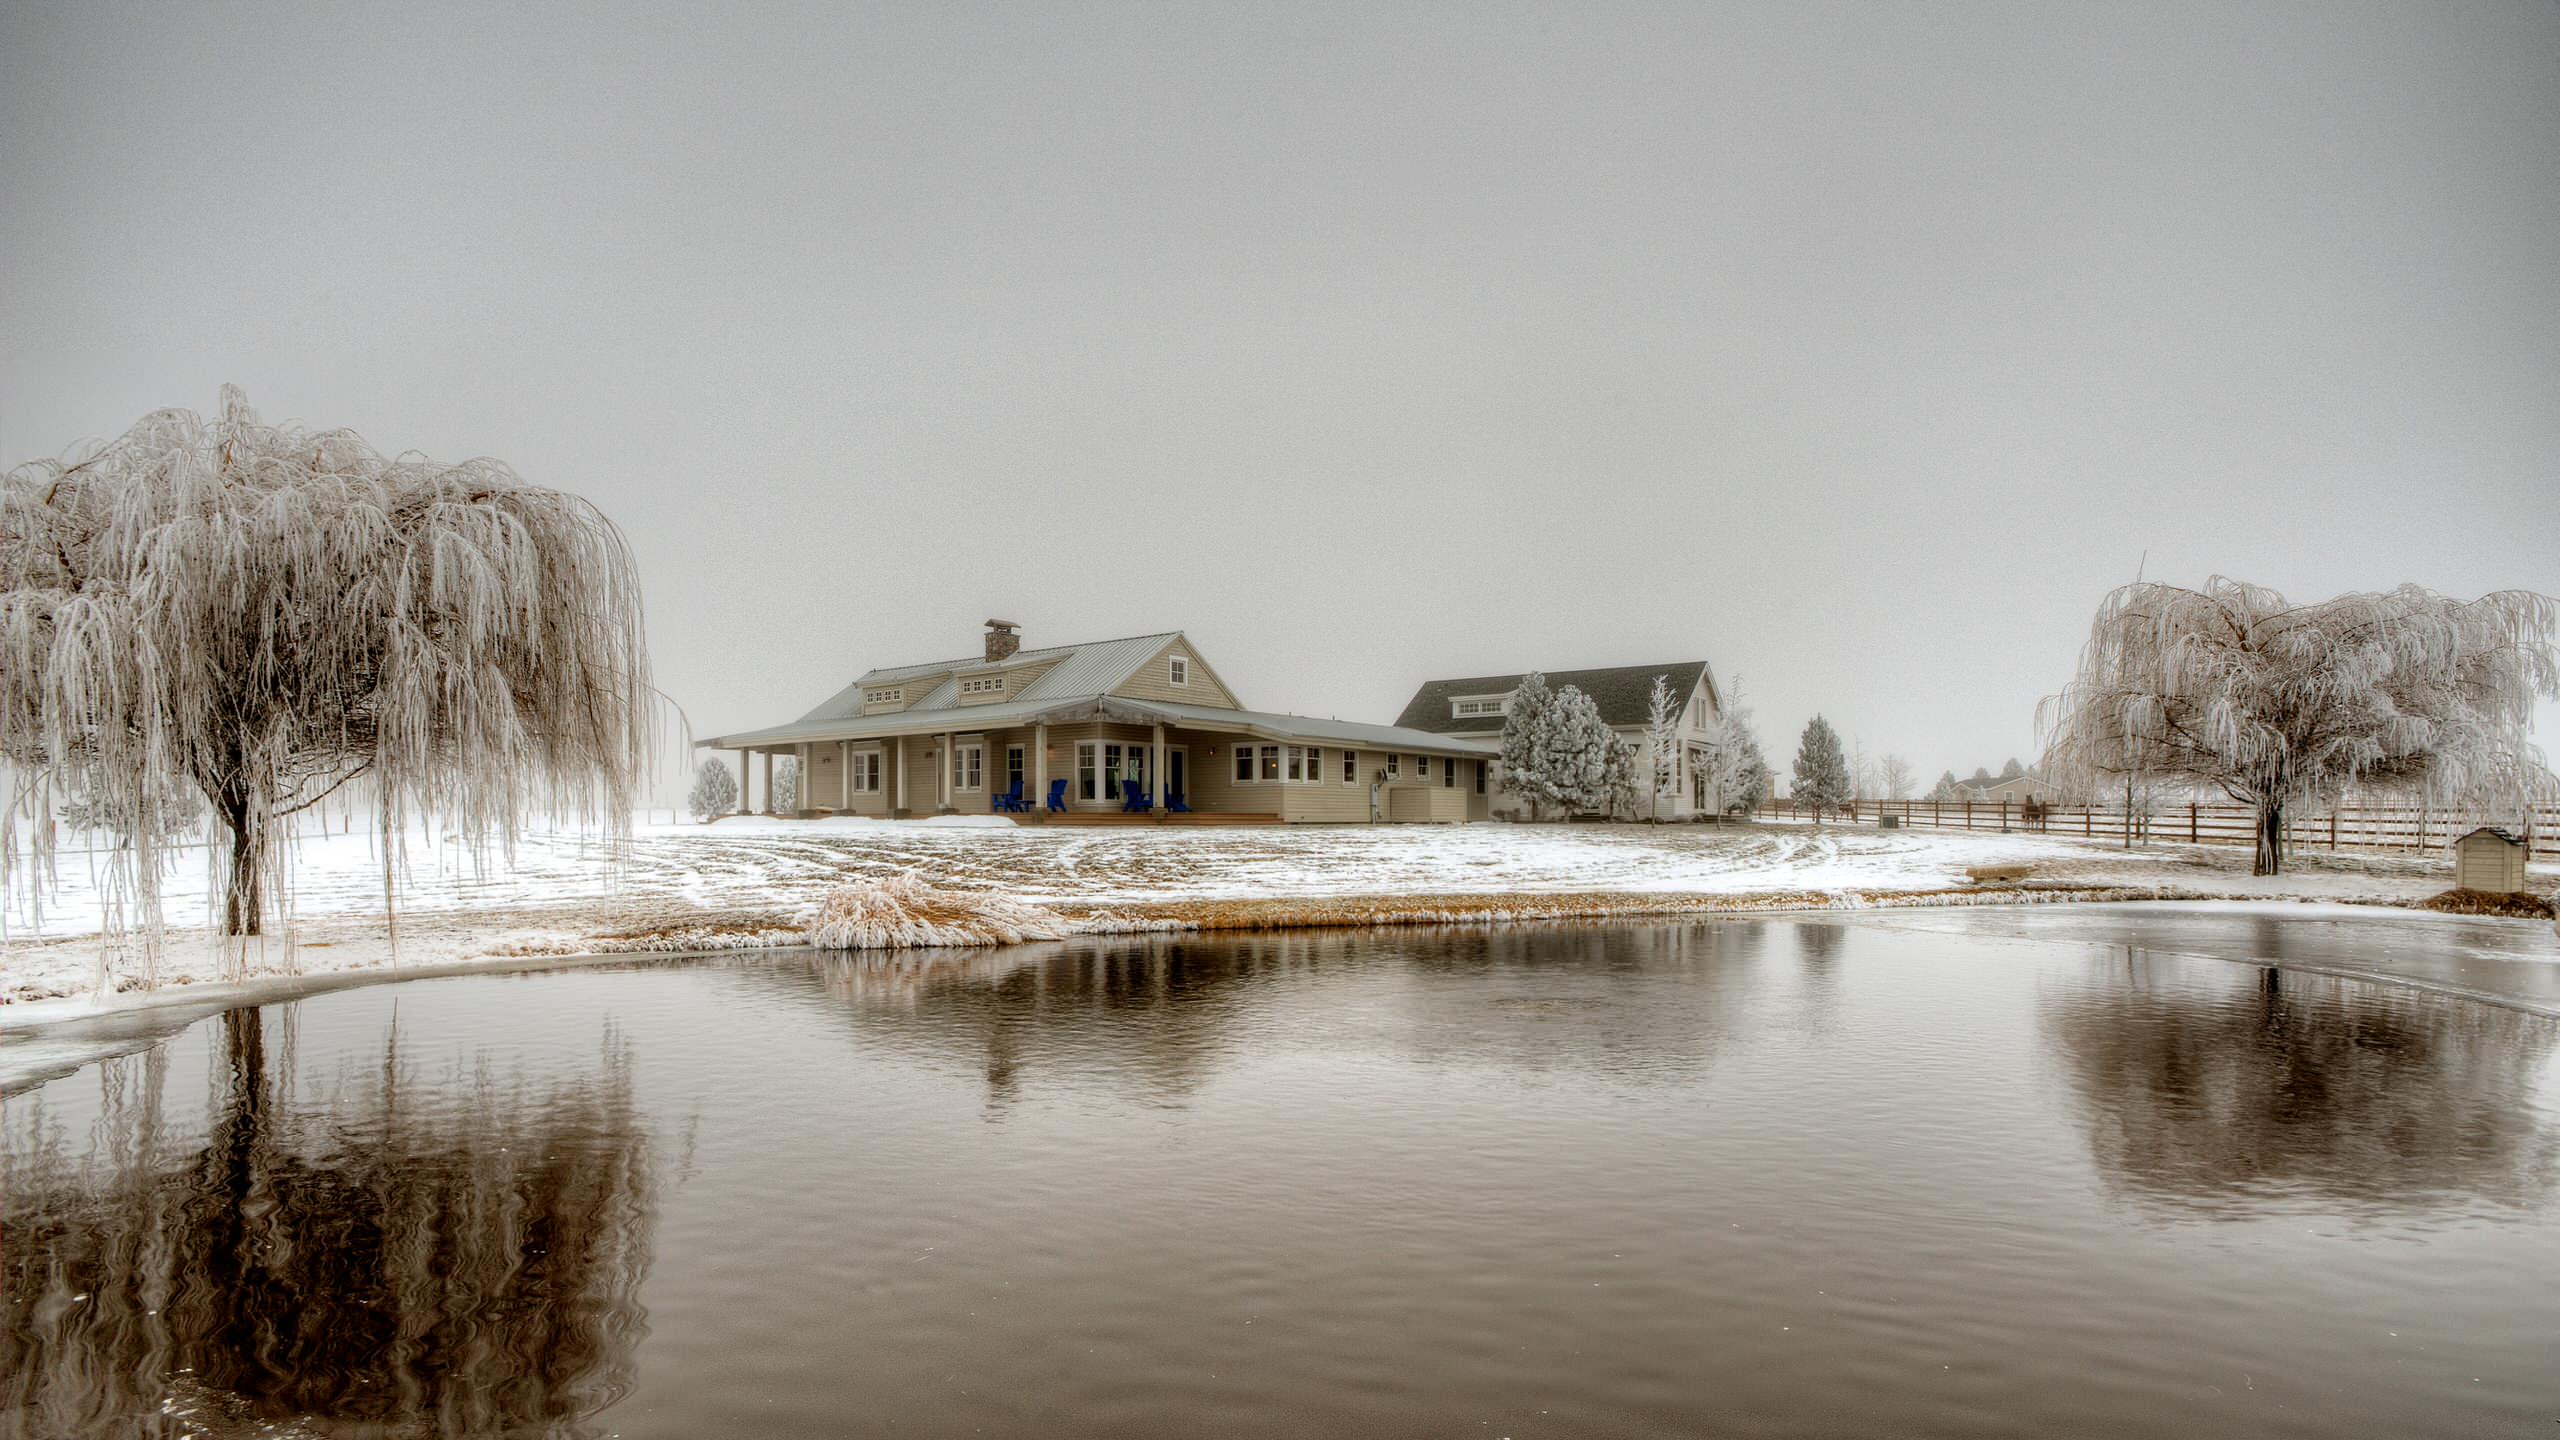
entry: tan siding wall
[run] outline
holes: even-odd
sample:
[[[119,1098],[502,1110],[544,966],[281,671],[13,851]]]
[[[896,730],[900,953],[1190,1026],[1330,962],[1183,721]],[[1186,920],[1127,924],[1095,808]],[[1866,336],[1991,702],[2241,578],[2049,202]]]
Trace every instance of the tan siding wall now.
[[[1208,672],[1186,641],[1177,640],[1143,665],[1128,679],[1110,693],[1134,699],[1155,700],[1234,709],[1238,703]],[[1175,655],[1185,656],[1191,662],[1188,685],[1175,687],[1168,679],[1168,659]]]
[[[1460,792],[1432,786],[1402,786],[1391,790],[1388,796],[1388,817],[1391,821],[1409,823],[1416,822],[1455,823],[1466,818],[1465,796]]]

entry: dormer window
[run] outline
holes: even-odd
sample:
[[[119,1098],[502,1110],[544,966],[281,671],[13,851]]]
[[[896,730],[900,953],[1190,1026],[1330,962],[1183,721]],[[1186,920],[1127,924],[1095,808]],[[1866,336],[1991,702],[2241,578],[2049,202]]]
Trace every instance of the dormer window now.
[[[1187,686],[1189,677],[1189,663],[1187,657],[1176,655],[1168,659],[1168,677],[1170,685],[1179,686]]]
[[[866,689],[864,700],[866,705],[893,704],[902,700],[903,691],[897,687]]]
[[[962,695],[980,695],[1001,693],[1005,689],[1006,681],[1004,676],[995,676],[967,679],[962,681],[959,688]]]
[[[1507,715],[1511,696],[1507,694],[1495,696],[1478,696],[1453,698],[1451,702],[1453,718],[1493,718]]]

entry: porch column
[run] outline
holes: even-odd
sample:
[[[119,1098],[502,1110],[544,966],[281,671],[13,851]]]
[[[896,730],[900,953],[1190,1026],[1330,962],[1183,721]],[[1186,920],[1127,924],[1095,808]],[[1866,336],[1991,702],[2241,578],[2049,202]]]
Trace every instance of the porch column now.
[[[773,781],[774,757],[772,750],[765,750],[763,754],[763,774],[765,807],[768,813],[772,810],[774,799]]]
[[[737,814],[750,814],[749,802],[750,757],[752,750],[741,748],[738,753],[738,762],[739,768],[738,785]]]
[[[816,808],[812,786],[811,746],[807,741],[796,744],[796,777],[794,801],[794,812]]]
[[[895,796],[890,808],[893,814],[899,810],[911,810],[906,763],[907,737],[899,736],[894,739],[895,757]]]
[[[955,755],[953,732],[944,732],[941,738],[939,763],[941,809],[946,812],[953,810],[952,778]]]
[[[841,740],[839,744],[839,811],[850,812],[854,806],[854,795],[850,761],[852,751],[850,740]]]
[[[1165,756],[1164,727],[1160,722],[1151,726],[1150,767],[1150,808],[1159,811],[1164,810],[1164,774]]]
[[[1048,726],[1044,721],[1034,726],[1034,755],[1033,759],[1034,791],[1034,800],[1045,811],[1048,789],[1046,758],[1048,747]]]

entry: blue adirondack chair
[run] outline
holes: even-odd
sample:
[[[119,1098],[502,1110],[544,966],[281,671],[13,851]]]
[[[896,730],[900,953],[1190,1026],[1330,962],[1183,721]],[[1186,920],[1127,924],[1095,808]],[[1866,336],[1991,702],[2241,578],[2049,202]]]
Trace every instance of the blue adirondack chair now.
[[[1124,794],[1123,812],[1135,813],[1149,811],[1152,807],[1150,801],[1143,791],[1139,782],[1132,780],[1121,781]]]
[[[1007,791],[990,795],[991,811],[1002,812],[1021,812],[1026,808],[1022,795],[1022,782],[1015,779]]]
[[[1192,813],[1181,791],[1171,791],[1166,796],[1165,807],[1168,813]]]
[[[1051,780],[1044,807],[1048,812],[1064,814],[1067,810],[1066,795],[1068,782],[1064,779]]]

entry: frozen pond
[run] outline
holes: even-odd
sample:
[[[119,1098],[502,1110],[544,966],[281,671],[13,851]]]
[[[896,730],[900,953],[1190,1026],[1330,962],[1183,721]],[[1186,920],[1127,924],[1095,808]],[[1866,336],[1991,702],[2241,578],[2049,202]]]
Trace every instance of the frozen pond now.
[[[937,961],[774,956],[371,986],[218,1017],[12,1096],[6,1106],[0,1435],[87,1435],[2042,1436],[2551,1436],[2560,1397],[2560,1018],[2442,993],[2210,956],[2348,970],[2452,964],[2410,930],[2409,955],[2266,917],[1985,912],[1077,944]],[[2549,973],[2549,932],[2514,942],[2509,990]]]

